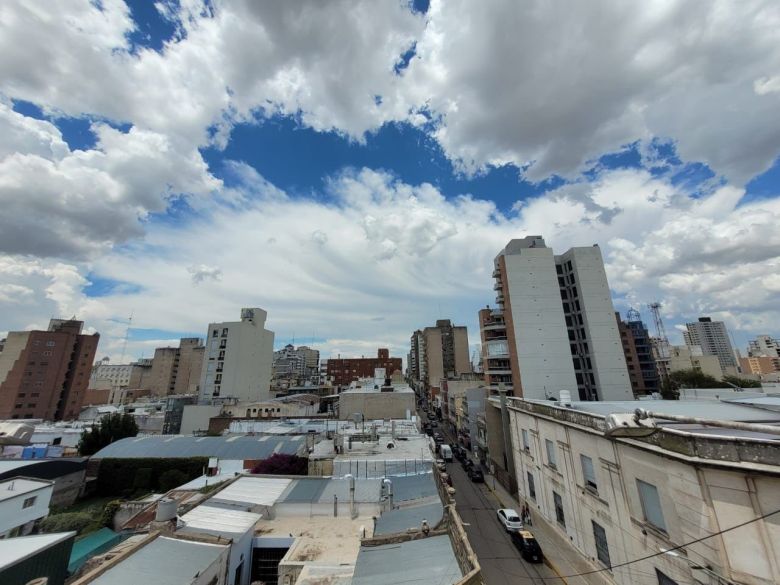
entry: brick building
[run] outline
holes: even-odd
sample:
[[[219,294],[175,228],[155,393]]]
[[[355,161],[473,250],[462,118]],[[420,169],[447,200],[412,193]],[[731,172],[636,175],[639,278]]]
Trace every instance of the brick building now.
[[[371,358],[349,358],[327,359],[326,374],[334,386],[346,386],[360,378],[373,377],[375,368],[385,368],[387,375],[390,376],[396,371],[402,372],[402,358],[389,357],[389,349],[378,349],[377,357]]]
[[[52,319],[47,331],[21,331],[9,333],[0,357],[0,419],[22,419],[69,420],[77,418],[84,400],[99,339],[99,334],[87,335],[81,333],[83,321]]]

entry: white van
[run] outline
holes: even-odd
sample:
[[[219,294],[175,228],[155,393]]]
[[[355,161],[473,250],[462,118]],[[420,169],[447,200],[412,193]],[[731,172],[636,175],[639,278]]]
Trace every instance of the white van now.
[[[441,444],[439,450],[440,450],[440,454],[443,460],[447,462],[453,462],[453,454],[452,450],[450,446],[446,444]]]

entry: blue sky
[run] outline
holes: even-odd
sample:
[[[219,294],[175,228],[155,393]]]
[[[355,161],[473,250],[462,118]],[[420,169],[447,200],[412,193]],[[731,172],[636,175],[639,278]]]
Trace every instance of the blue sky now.
[[[18,25],[5,33],[6,74],[1,82],[0,159],[7,181],[0,185],[0,198],[16,221],[0,227],[0,309],[10,317],[0,330],[39,326],[52,314],[77,313],[105,336],[100,350],[115,356],[124,335],[122,320],[135,315],[128,347],[134,355],[148,354],[156,343],[205,331],[207,322],[235,318],[241,306],[264,306],[279,346],[295,338],[318,345],[324,353],[368,354],[380,343],[404,354],[410,332],[444,316],[468,325],[477,344],[476,310],[493,300],[489,262],[508,239],[539,232],[556,248],[600,244],[618,311],[663,301],[668,330],[703,314],[726,320],[740,348],[756,333],[778,334],[780,243],[776,231],[780,185],[780,133],[771,122],[780,112],[780,56],[777,36],[736,6],[707,18],[681,3],[660,16],[648,7],[628,13],[618,3],[604,2],[600,10],[536,11],[501,2],[479,9],[455,2],[324,5],[302,2],[273,8],[250,3],[160,4],[116,1],[53,6],[58,25],[41,23],[21,2],[9,4]],[[675,29],[682,26],[711,45],[687,46]]]

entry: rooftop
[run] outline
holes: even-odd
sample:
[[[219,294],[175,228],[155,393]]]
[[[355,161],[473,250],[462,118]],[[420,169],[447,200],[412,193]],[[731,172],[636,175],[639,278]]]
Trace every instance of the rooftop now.
[[[260,477],[247,476],[240,478],[223,489],[219,490],[209,501],[212,504],[218,503],[243,507],[266,506],[272,506],[279,498],[292,481],[286,478]]]
[[[433,583],[441,585],[455,583],[463,577],[452,547],[449,536],[441,535],[402,543],[368,547],[361,547],[351,585],[401,585],[415,583]]]
[[[199,506],[182,516],[180,524],[185,525],[179,529],[188,532],[208,531],[212,533],[227,534],[243,534],[252,529],[261,517],[259,514],[237,510],[231,510],[219,507],[211,506],[207,503]]]
[[[304,436],[280,437],[263,436],[259,437],[238,435],[219,437],[199,437],[180,435],[149,435],[147,436],[121,439],[98,451],[92,458],[129,458],[204,457],[216,457],[222,459],[264,459],[275,453],[296,454],[306,446]]]
[[[0,570],[13,565],[69,538],[74,538],[77,532],[64,532],[62,533],[46,534],[18,537],[0,540]]]
[[[196,575],[210,567],[228,547],[219,545],[181,540],[160,536],[90,582],[94,585],[148,585],[190,585]]]
[[[3,501],[22,496],[43,489],[53,487],[53,482],[44,480],[33,479],[20,477],[15,478],[6,480],[0,482],[0,501]]]

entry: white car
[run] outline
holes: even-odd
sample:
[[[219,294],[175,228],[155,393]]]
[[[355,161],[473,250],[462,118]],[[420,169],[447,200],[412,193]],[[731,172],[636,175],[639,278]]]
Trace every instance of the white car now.
[[[497,512],[498,519],[504,526],[507,532],[517,532],[523,529],[523,525],[519,514],[513,509],[499,509]]]

